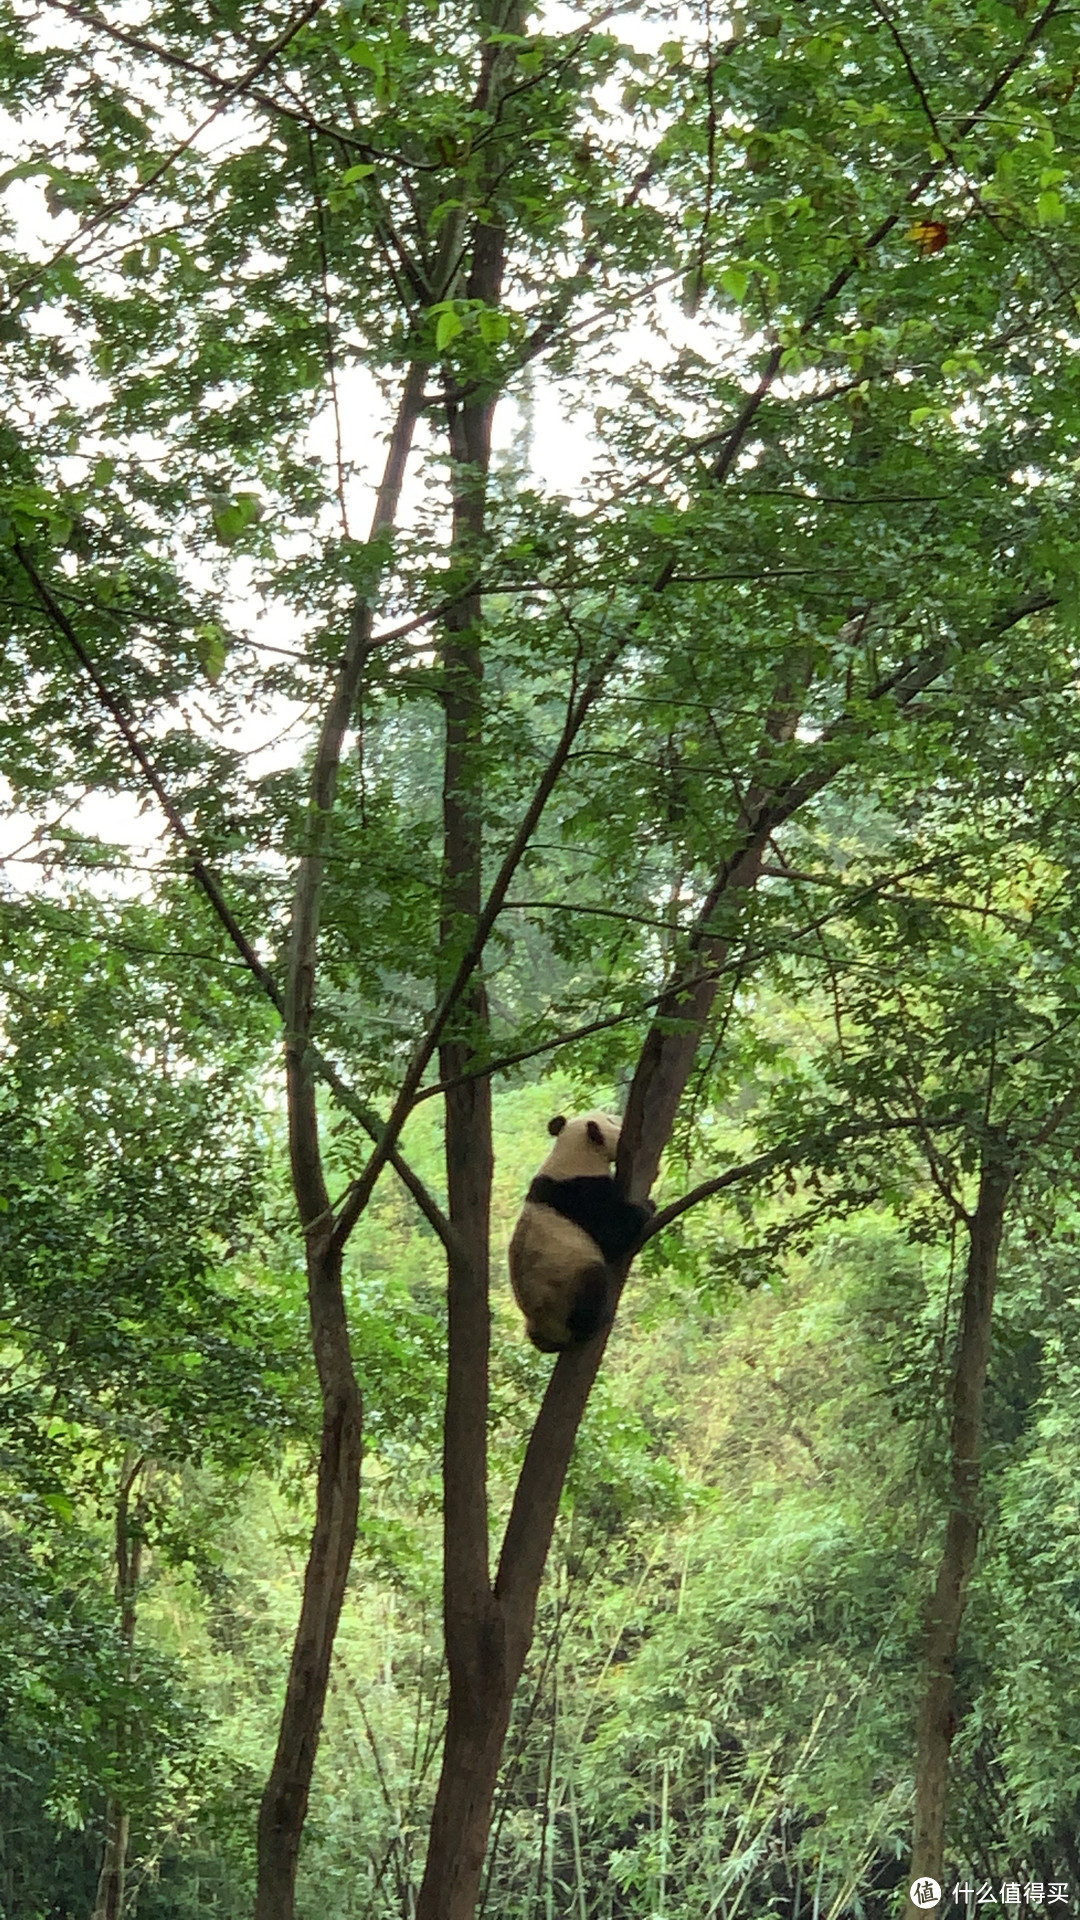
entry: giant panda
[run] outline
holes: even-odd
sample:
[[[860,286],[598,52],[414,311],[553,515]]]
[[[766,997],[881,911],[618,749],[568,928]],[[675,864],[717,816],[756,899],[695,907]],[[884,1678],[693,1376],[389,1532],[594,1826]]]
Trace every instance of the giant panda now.
[[[556,1115],[547,1127],[556,1142],[530,1186],[509,1246],[510,1278],[517,1303],[525,1316],[528,1337],[541,1352],[554,1352],[590,1340],[611,1318],[608,1265],[628,1253],[654,1209],[653,1203],[637,1204],[622,1198],[608,1169],[616,1157],[621,1124],[599,1111],[572,1120]]]

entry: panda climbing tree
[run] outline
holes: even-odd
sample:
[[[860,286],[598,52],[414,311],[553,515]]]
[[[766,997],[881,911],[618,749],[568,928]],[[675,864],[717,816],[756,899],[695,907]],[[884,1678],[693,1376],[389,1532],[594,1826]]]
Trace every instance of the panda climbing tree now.
[[[529,1339],[542,1352],[557,1352],[592,1338],[611,1323],[614,1299],[610,1265],[629,1254],[656,1205],[629,1201],[619,1193],[609,1169],[616,1158],[621,1124],[602,1112],[568,1120],[562,1114],[551,1119],[548,1130],[556,1142],[530,1186],[508,1250],[511,1279],[516,1301],[525,1316]]]

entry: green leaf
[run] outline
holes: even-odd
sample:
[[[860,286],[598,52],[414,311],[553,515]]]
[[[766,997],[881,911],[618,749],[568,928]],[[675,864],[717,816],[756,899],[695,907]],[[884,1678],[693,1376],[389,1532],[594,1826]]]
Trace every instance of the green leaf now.
[[[220,679],[227,658],[227,644],[224,632],[216,623],[208,622],[198,628],[196,635],[196,657],[207,680],[213,685]]]
[[[1036,204],[1036,210],[1039,223],[1044,226],[1062,224],[1066,218],[1066,207],[1059,194],[1053,189],[1040,192]]]
[[[483,308],[478,313],[477,320],[480,337],[485,344],[494,345],[503,343],[508,337],[510,330],[510,315],[493,308]]]
[[[341,177],[343,184],[350,184],[367,178],[374,174],[376,170],[374,163],[360,163],[346,169]]]
[[[462,333],[464,324],[460,315],[451,308],[439,314],[436,330],[436,350],[441,353],[456,338]]]
[[[742,266],[730,265],[722,270],[719,277],[721,287],[737,305],[741,305],[746,295],[750,282],[749,272]]]
[[[384,59],[381,51],[361,41],[346,50],[345,58],[357,66],[371,71],[377,76],[381,75],[384,67]]]
[[[247,492],[238,494],[231,500],[215,501],[212,506],[213,531],[221,544],[227,547],[233,546],[249,526],[258,521],[262,514],[261,502],[256,495]]]

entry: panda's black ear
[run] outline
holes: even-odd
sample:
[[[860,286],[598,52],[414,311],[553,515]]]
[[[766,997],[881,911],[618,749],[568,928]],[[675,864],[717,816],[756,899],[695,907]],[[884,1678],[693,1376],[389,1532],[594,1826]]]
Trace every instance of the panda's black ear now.
[[[604,1137],[601,1128],[597,1122],[590,1120],[587,1124],[587,1137],[592,1144],[602,1147],[604,1146]]]
[[[566,1117],[562,1115],[557,1115],[550,1120],[547,1128],[549,1135],[554,1137],[559,1135],[566,1125]]]

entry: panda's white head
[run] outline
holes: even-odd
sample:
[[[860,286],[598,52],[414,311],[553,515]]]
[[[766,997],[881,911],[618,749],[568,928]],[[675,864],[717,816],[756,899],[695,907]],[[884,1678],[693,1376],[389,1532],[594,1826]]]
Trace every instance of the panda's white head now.
[[[558,1179],[603,1175],[615,1159],[621,1130],[619,1121],[604,1113],[597,1111],[580,1117],[568,1119],[560,1114],[549,1122],[548,1131],[554,1138],[555,1144],[540,1170],[542,1174]]]

